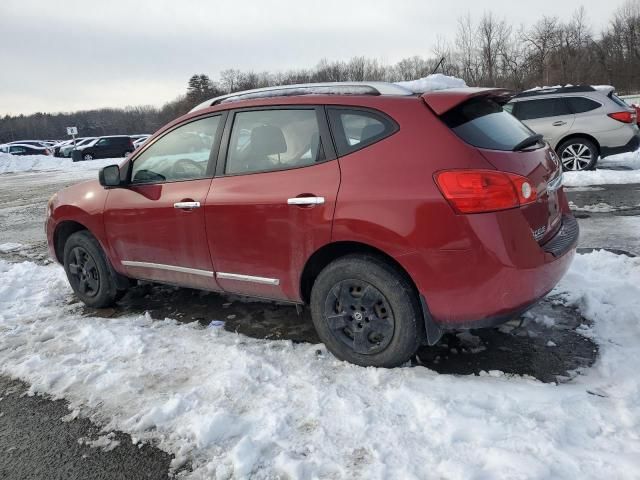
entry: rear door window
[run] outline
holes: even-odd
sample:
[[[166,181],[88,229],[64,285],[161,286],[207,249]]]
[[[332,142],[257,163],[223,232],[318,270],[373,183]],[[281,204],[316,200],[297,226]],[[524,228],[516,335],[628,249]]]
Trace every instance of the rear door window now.
[[[476,147],[497,150],[510,151],[521,142],[535,133],[513,116],[504,110],[503,106],[489,98],[481,97],[472,99],[443,114],[441,118],[447,126],[453,130],[456,135],[466,142]]]
[[[524,101],[515,103],[514,114],[519,120],[529,120],[559,116],[572,114],[564,98],[548,98],[550,99],[532,100]]]
[[[397,124],[387,116],[377,112],[367,110],[334,108],[328,108],[330,123],[339,155],[344,155],[348,154],[372,144],[389,136],[398,130]]]
[[[318,162],[322,162],[325,158],[321,140],[318,116],[315,108],[309,109],[270,109],[251,111],[240,111],[235,114],[229,144],[225,170],[225,174],[230,175],[288,169],[308,166]]]
[[[567,101],[572,112],[576,114],[588,112],[596,109],[602,106],[598,102],[582,97],[569,97],[565,100]]]

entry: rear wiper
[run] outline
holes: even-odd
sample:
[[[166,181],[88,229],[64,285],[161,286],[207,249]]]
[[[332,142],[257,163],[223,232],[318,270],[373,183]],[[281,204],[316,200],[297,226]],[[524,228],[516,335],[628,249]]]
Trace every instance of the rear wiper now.
[[[543,139],[543,135],[539,134],[535,134],[528,137],[513,147],[513,151],[518,151],[523,150],[528,147],[532,146],[538,143]]]

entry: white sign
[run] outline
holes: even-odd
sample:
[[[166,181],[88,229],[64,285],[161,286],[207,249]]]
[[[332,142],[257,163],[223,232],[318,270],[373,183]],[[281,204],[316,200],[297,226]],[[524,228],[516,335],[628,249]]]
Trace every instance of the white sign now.
[[[66,127],[67,135],[77,135],[78,132],[77,127],[73,126],[75,127]]]

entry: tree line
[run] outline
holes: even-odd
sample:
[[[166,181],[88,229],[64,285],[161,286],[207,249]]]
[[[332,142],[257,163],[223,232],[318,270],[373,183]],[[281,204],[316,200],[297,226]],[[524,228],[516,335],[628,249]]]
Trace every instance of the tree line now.
[[[316,82],[351,81],[397,81],[420,78],[435,72],[461,77],[471,86],[496,86],[519,90],[543,85],[572,84],[613,84],[620,94],[640,92],[640,0],[627,0],[612,16],[604,31],[596,33],[591,26],[585,10],[582,6],[568,19],[544,15],[529,27],[514,27],[493,12],[487,12],[476,21],[468,14],[458,19],[456,30],[451,38],[439,38],[429,57],[413,56],[392,64],[359,55],[347,61],[320,60],[314,67],[276,72],[260,72],[231,69],[222,71],[216,81],[203,74],[193,75],[188,81],[186,93],[160,107],[146,106],[92,110],[69,113],[36,113],[31,115],[5,116],[0,119],[0,143],[20,139],[52,139],[65,137],[65,126],[76,125],[82,137],[127,133],[151,133],[170,120],[183,114],[202,101],[226,93],[275,85]]]

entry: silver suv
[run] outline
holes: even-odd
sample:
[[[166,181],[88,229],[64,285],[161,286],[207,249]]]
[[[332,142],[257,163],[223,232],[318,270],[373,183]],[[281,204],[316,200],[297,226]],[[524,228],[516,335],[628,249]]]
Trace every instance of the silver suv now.
[[[572,87],[547,88],[517,94],[504,108],[537,133],[541,134],[544,138],[556,151],[562,162],[564,170],[586,170],[595,168],[598,158],[636,150],[640,145],[640,131],[636,123],[636,111],[615,95],[613,87],[570,86]]]

